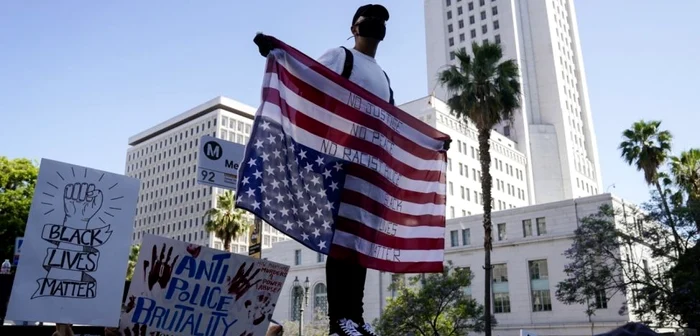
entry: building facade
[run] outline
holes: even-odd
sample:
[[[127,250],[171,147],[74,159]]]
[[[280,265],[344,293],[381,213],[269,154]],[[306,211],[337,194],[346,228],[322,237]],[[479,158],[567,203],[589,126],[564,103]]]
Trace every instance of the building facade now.
[[[139,179],[141,183],[134,226],[133,241],[137,244],[145,233],[149,233],[221,249],[222,242],[204,229],[205,212],[216,205],[216,196],[224,192],[222,189],[196,184],[197,160],[200,138],[206,134],[237,143],[246,144],[250,133],[255,109],[225,97],[217,97],[129,138],[125,174]],[[288,238],[268,225],[263,225],[263,247],[270,247],[272,243]],[[247,254],[247,235],[242,235],[230,245],[233,252]]]
[[[530,164],[525,174],[532,205],[603,193],[599,159],[589,100],[573,0],[424,0],[428,82],[428,92],[446,101],[448,94],[437,81],[437,74],[447,66],[456,62],[454,54],[460,49],[470,51],[472,43],[488,41],[502,45],[505,59],[515,59],[519,65],[523,96],[521,108],[512,120],[497,127],[498,132],[513,140],[518,150],[524,154]]]
[[[627,304],[626,296],[619,294],[610,295],[602,291],[595,298],[598,308],[590,322],[583,305],[565,305],[555,298],[556,284],[565,279],[564,266],[569,262],[563,256],[564,251],[571,247],[573,234],[580,220],[586,216],[598,212],[600,206],[607,204],[617,208],[633,207],[607,193],[593,196],[499,211],[493,214],[494,240],[492,255],[493,271],[493,311],[498,323],[494,334],[503,336],[516,335],[523,329],[542,335],[591,335],[592,323],[595,334],[603,333],[634,319],[628,314],[620,314],[618,309]],[[292,282],[296,277],[303,283],[308,276],[310,284],[309,301],[304,313],[304,321],[310,321],[316,311],[325,312],[327,308],[324,256],[305,248],[293,240],[275,244],[274,249],[263,250],[264,258],[292,266],[273,314],[277,321],[292,320],[298,318],[297,302],[292,289]],[[445,259],[460,267],[469,267],[474,276],[470,287],[464,290],[482,305],[484,298],[483,243],[482,216],[474,215],[447,220]],[[392,281],[402,281],[410,275],[383,273],[369,270],[365,290],[365,319],[371,321],[379,317],[389,298],[396,296],[388,288]],[[616,220],[635,221],[635,217],[626,215]]]

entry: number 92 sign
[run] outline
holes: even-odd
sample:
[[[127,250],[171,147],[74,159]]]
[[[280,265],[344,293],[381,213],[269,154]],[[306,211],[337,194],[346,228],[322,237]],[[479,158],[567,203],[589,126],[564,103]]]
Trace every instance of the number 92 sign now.
[[[238,178],[238,172],[245,150],[245,146],[241,144],[230,142],[207,135],[202,137],[200,141],[198,160],[198,172],[197,183],[227,189],[235,191]]]

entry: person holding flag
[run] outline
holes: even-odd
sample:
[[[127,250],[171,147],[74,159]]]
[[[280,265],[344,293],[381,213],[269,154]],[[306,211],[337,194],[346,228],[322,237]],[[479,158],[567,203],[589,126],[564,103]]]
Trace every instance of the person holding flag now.
[[[240,191],[236,206],[248,210],[312,250],[328,255],[326,266],[327,294],[331,336],[377,336],[375,329],[363,319],[363,302],[367,268],[399,273],[441,272],[444,253],[446,151],[450,141],[449,137],[393,106],[394,100],[389,78],[375,59],[380,42],[384,40],[389,13],[383,5],[369,4],[360,7],[352,18],[350,29],[355,41],[353,49],[342,47],[330,49],[317,60],[325,69],[301,53],[270,36],[258,33],[254,39],[261,55],[268,58],[267,72],[263,85],[263,102],[257,113],[253,132],[242,163],[238,187]],[[416,222],[426,226],[429,237],[407,232]],[[355,84],[347,92],[337,88],[341,76]],[[366,128],[365,136],[353,134],[349,120]],[[405,259],[400,256],[402,249],[409,250]],[[388,199],[393,206],[382,203]]]

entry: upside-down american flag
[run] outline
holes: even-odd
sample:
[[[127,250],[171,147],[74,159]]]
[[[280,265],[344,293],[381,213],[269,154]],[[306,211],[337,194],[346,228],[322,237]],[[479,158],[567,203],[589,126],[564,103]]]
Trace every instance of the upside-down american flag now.
[[[268,56],[263,84],[262,102],[255,116],[253,130],[240,168],[236,207],[248,210],[274,227],[314,251],[357,263],[368,268],[397,273],[443,272],[445,228],[446,158],[445,143],[451,141],[448,136],[384,101],[283,42],[272,38],[276,47]]]

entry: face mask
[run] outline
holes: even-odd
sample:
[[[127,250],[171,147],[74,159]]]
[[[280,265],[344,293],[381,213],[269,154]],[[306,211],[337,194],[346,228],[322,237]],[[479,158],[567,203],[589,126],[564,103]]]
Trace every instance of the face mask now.
[[[386,34],[386,28],[385,23],[383,20],[372,18],[367,18],[359,23],[358,24],[358,35],[363,37],[375,39],[381,41],[383,40]]]

